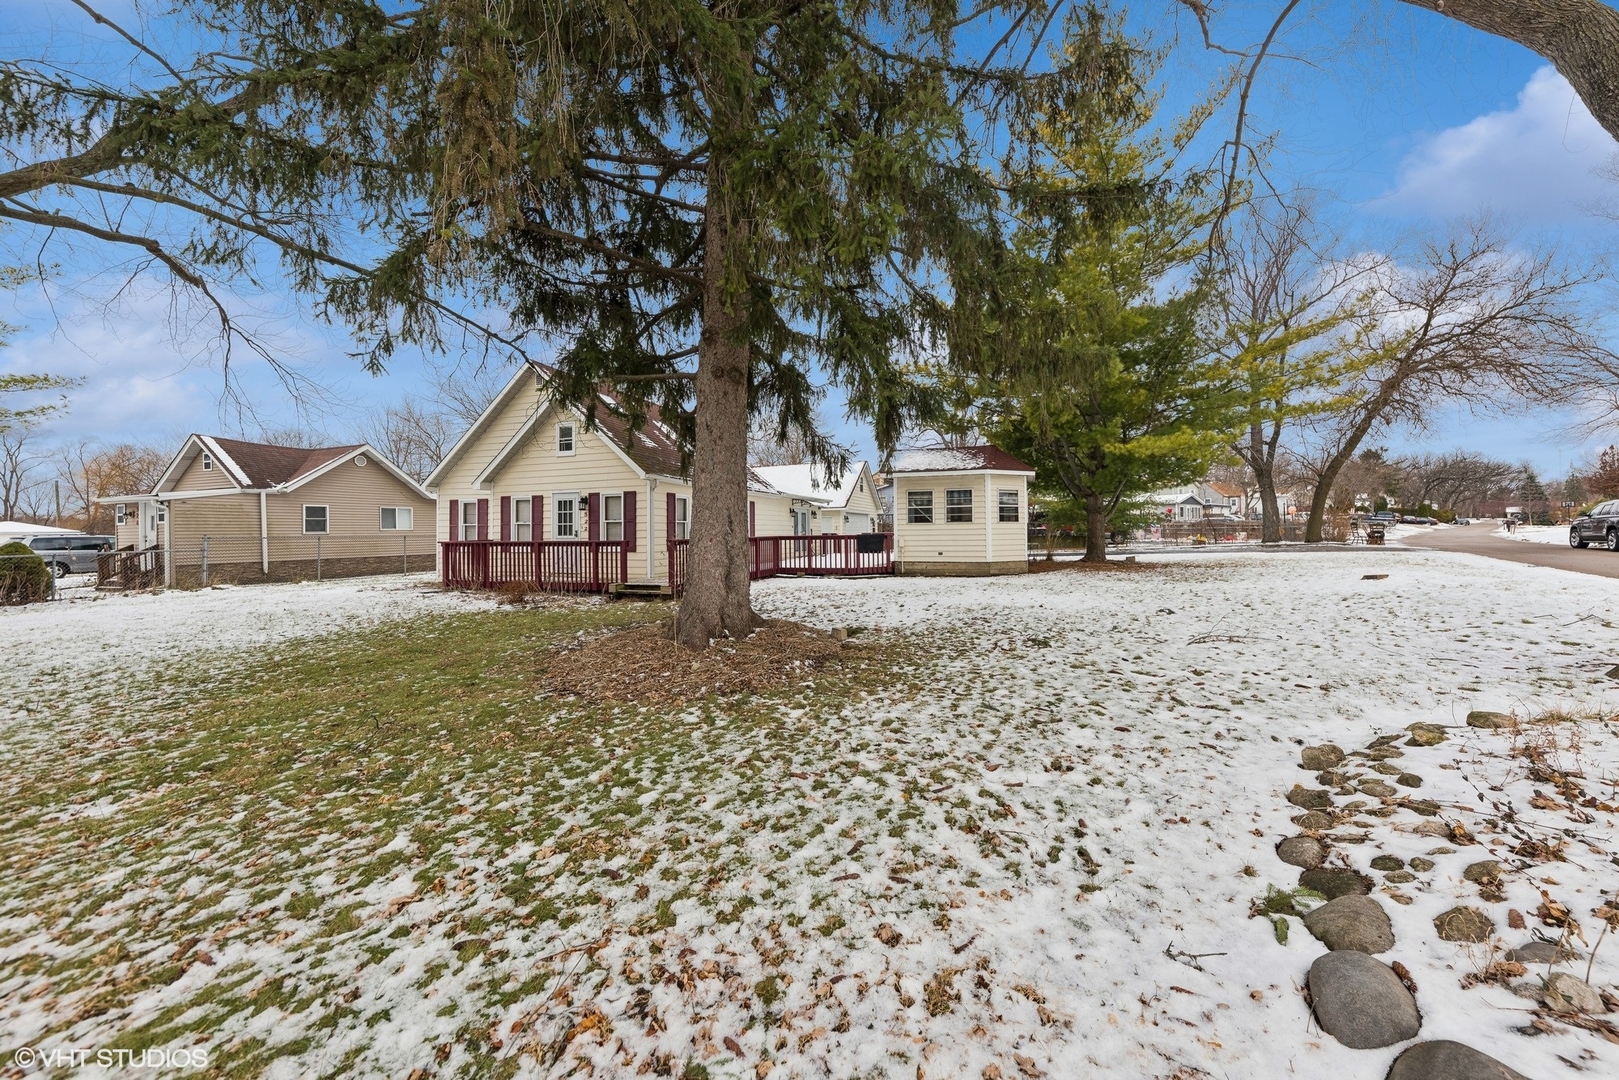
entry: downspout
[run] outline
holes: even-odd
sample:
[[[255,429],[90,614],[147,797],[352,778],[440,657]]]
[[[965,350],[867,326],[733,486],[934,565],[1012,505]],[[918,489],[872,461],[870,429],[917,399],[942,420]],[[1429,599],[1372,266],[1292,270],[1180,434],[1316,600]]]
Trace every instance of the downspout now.
[[[161,511],[162,523],[159,527],[161,531],[160,536],[164,560],[165,587],[173,587],[173,580],[172,525],[163,500],[155,500],[155,504]]]
[[[261,525],[260,533],[261,547],[261,569],[266,576],[269,572],[269,563],[267,525],[267,492],[261,488],[259,494]]]

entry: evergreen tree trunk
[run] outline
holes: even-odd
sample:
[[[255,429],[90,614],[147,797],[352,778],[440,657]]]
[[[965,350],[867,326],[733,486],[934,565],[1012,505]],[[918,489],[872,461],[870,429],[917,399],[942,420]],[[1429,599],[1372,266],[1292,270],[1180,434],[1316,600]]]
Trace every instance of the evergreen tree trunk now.
[[[1106,548],[1107,534],[1107,517],[1103,507],[1103,498],[1099,493],[1085,496],[1086,520],[1086,547],[1083,561],[1090,563],[1104,563],[1108,561]]]
[[[749,414],[750,345],[739,331],[746,321],[744,288],[734,297],[727,297],[727,260],[746,250],[748,229],[730,211],[728,200],[717,192],[708,207],[705,241],[703,319],[695,383],[696,419],[691,512],[691,536],[684,594],[676,620],[676,641],[690,649],[704,650],[718,637],[746,638],[757,624],[750,597],[747,515],[747,465]]]

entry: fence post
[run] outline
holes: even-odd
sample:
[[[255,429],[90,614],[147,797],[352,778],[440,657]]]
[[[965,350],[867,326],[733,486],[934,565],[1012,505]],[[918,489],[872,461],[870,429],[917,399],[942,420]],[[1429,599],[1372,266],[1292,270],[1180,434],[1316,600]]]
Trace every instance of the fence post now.
[[[321,580],[321,567],[322,545],[321,546],[322,537],[317,533],[316,541],[317,582]]]
[[[408,536],[401,536],[402,544],[402,572],[408,574]]]
[[[201,540],[201,585],[205,588],[208,584],[208,566],[209,540],[208,536],[204,535]]]

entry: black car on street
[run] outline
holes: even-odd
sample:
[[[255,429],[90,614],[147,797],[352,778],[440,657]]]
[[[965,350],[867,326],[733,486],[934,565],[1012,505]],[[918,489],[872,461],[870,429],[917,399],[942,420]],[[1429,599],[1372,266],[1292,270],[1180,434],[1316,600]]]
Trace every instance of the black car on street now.
[[[1599,544],[1612,551],[1619,551],[1619,500],[1611,500],[1599,504],[1575,519],[1570,527],[1569,544],[1575,548],[1585,548],[1591,544]]]

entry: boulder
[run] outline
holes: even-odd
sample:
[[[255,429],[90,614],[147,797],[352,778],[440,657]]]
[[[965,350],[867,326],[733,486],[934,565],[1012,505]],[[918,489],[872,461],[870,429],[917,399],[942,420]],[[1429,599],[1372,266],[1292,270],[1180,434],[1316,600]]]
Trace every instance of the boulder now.
[[[1509,961],[1530,965],[1547,965],[1571,961],[1579,958],[1579,953],[1566,949],[1554,942],[1533,940],[1520,947],[1507,951],[1505,958]]]
[[[1460,1043],[1448,1040],[1436,1040],[1414,1044],[1396,1057],[1385,1080],[1529,1080],[1525,1076],[1486,1054]]]
[[[1354,951],[1371,954],[1383,952],[1393,947],[1395,941],[1389,917],[1377,901],[1368,896],[1357,894],[1347,894],[1318,907],[1303,916],[1305,927],[1331,951]]]
[[[1542,993],[1542,1002],[1554,1011],[1570,1013],[1601,1014],[1607,1011],[1601,995],[1594,987],[1572,974],[1562,972],[1553,974],[1546,980]]]
[[[1394,782],[1400,786],[1410,788],[1418,788],[1422,786],[1423,780],[1419,775],[1408,772],[1402,772],[1396,778]]]
[[[1308,789],[1296,784],[1288,793],[1286,797],[1288,802],[1305,810],[1321,810],[1330,809],[1333,805],[1330,793],[1323,789]]]
[[[1303,871],[1300,875],[1299,885],[1325,896],[1330,900],[1353,894],[1365,895],[1371,891],[1371,879],[1350,869],[1332,868],[1317,868]]]
[[[1493,711],[1475,710],[1467,713],[1466,722],[1468,726],[1476,728],[1489,730],[1508,729],[1516,726],[1516,720],[1509,714]]]
[[[1326,770],[1316,774],[1316,782],[1325,788],[1338,788],[1347,785],[1349,781],[1349,777],[1347,773],[1337,770]]]
[[[1333,824],[1333,818],[1329,815],[1318,810],[1311,810],[1292,818],[1293,823],[1301,829],[1309,831],[1319,831],[1331,828]]]
[[[1365,1049],[1384,1047],[1417,1036],[1422,1021],[1413,997],[1392,969],[1362,951],[1333,951],[1318,958],[1309,969],[1308,984],[1314,1012],[1322,1029],[1350,1048]]]
[[[1435,725],[1419,724],[1410,725],[1407,729],[1411,736],[1404,745],[1422,747],[1437,745],[1445,741],[1447,737],[1443,729]]]
[[[1382,746],[1367,751],[1365,755],[1368,759],[1375,761],[1382,761],[1403,756],[1403,751],[1391,746]]]
[[[1381,871],[1394,871],[1404,869],[1405,861],[1394,855],[1385,854],[1374,857],[1370,864],[1372,868]]]
[[[1406,870],[1397,870],[1385,874],[1384,879],[1386,883],[1396,885],[1409,883],[1417,880],[1416,875]]]
[[[1283,840],[1275,847],[1278,858],[1285,863],[1308,870],[1318,868],[1324,860],[1327,852],[1326,846],[1319,840],[1306,836],[1293,836]]]
[[[1345,753],[1341,747],[1329,743],[1315,746],[1305,746],[1301,752],[1301,767],[1314,772],[1333,768],[1343,763],[1345,759]]]
[[[1427,872],[1433,870],[1436,864],[1430,859],[1418,856],[1410,859],[1408,864],[1412,870],[1419,872]]]
[[[1492,860],[1482,860],[1468,865],[1463,871],[1462,875],[1464,879],[1470,882],[1495,881],[1501,878],[1501,867],[1498,861]]]
[[[1359,783],[1359,791],[1367,795],[1378,798],[1392,798],[1398,794],[1397,789],[1383,781],[1371,780]]]
[[[1434,919],[1434,925],[1439,937],[1444,941],[1477,943],[1487,940],[1494,930],[1493,921],[1482,911],[1474,907],[1459,906],[1448,910]]]
[[[1398,776],[1403,771],[1400,767],[1385,761],[1378,761],[1372,765],[1372,770],[1382,775],[1389,776]]]

